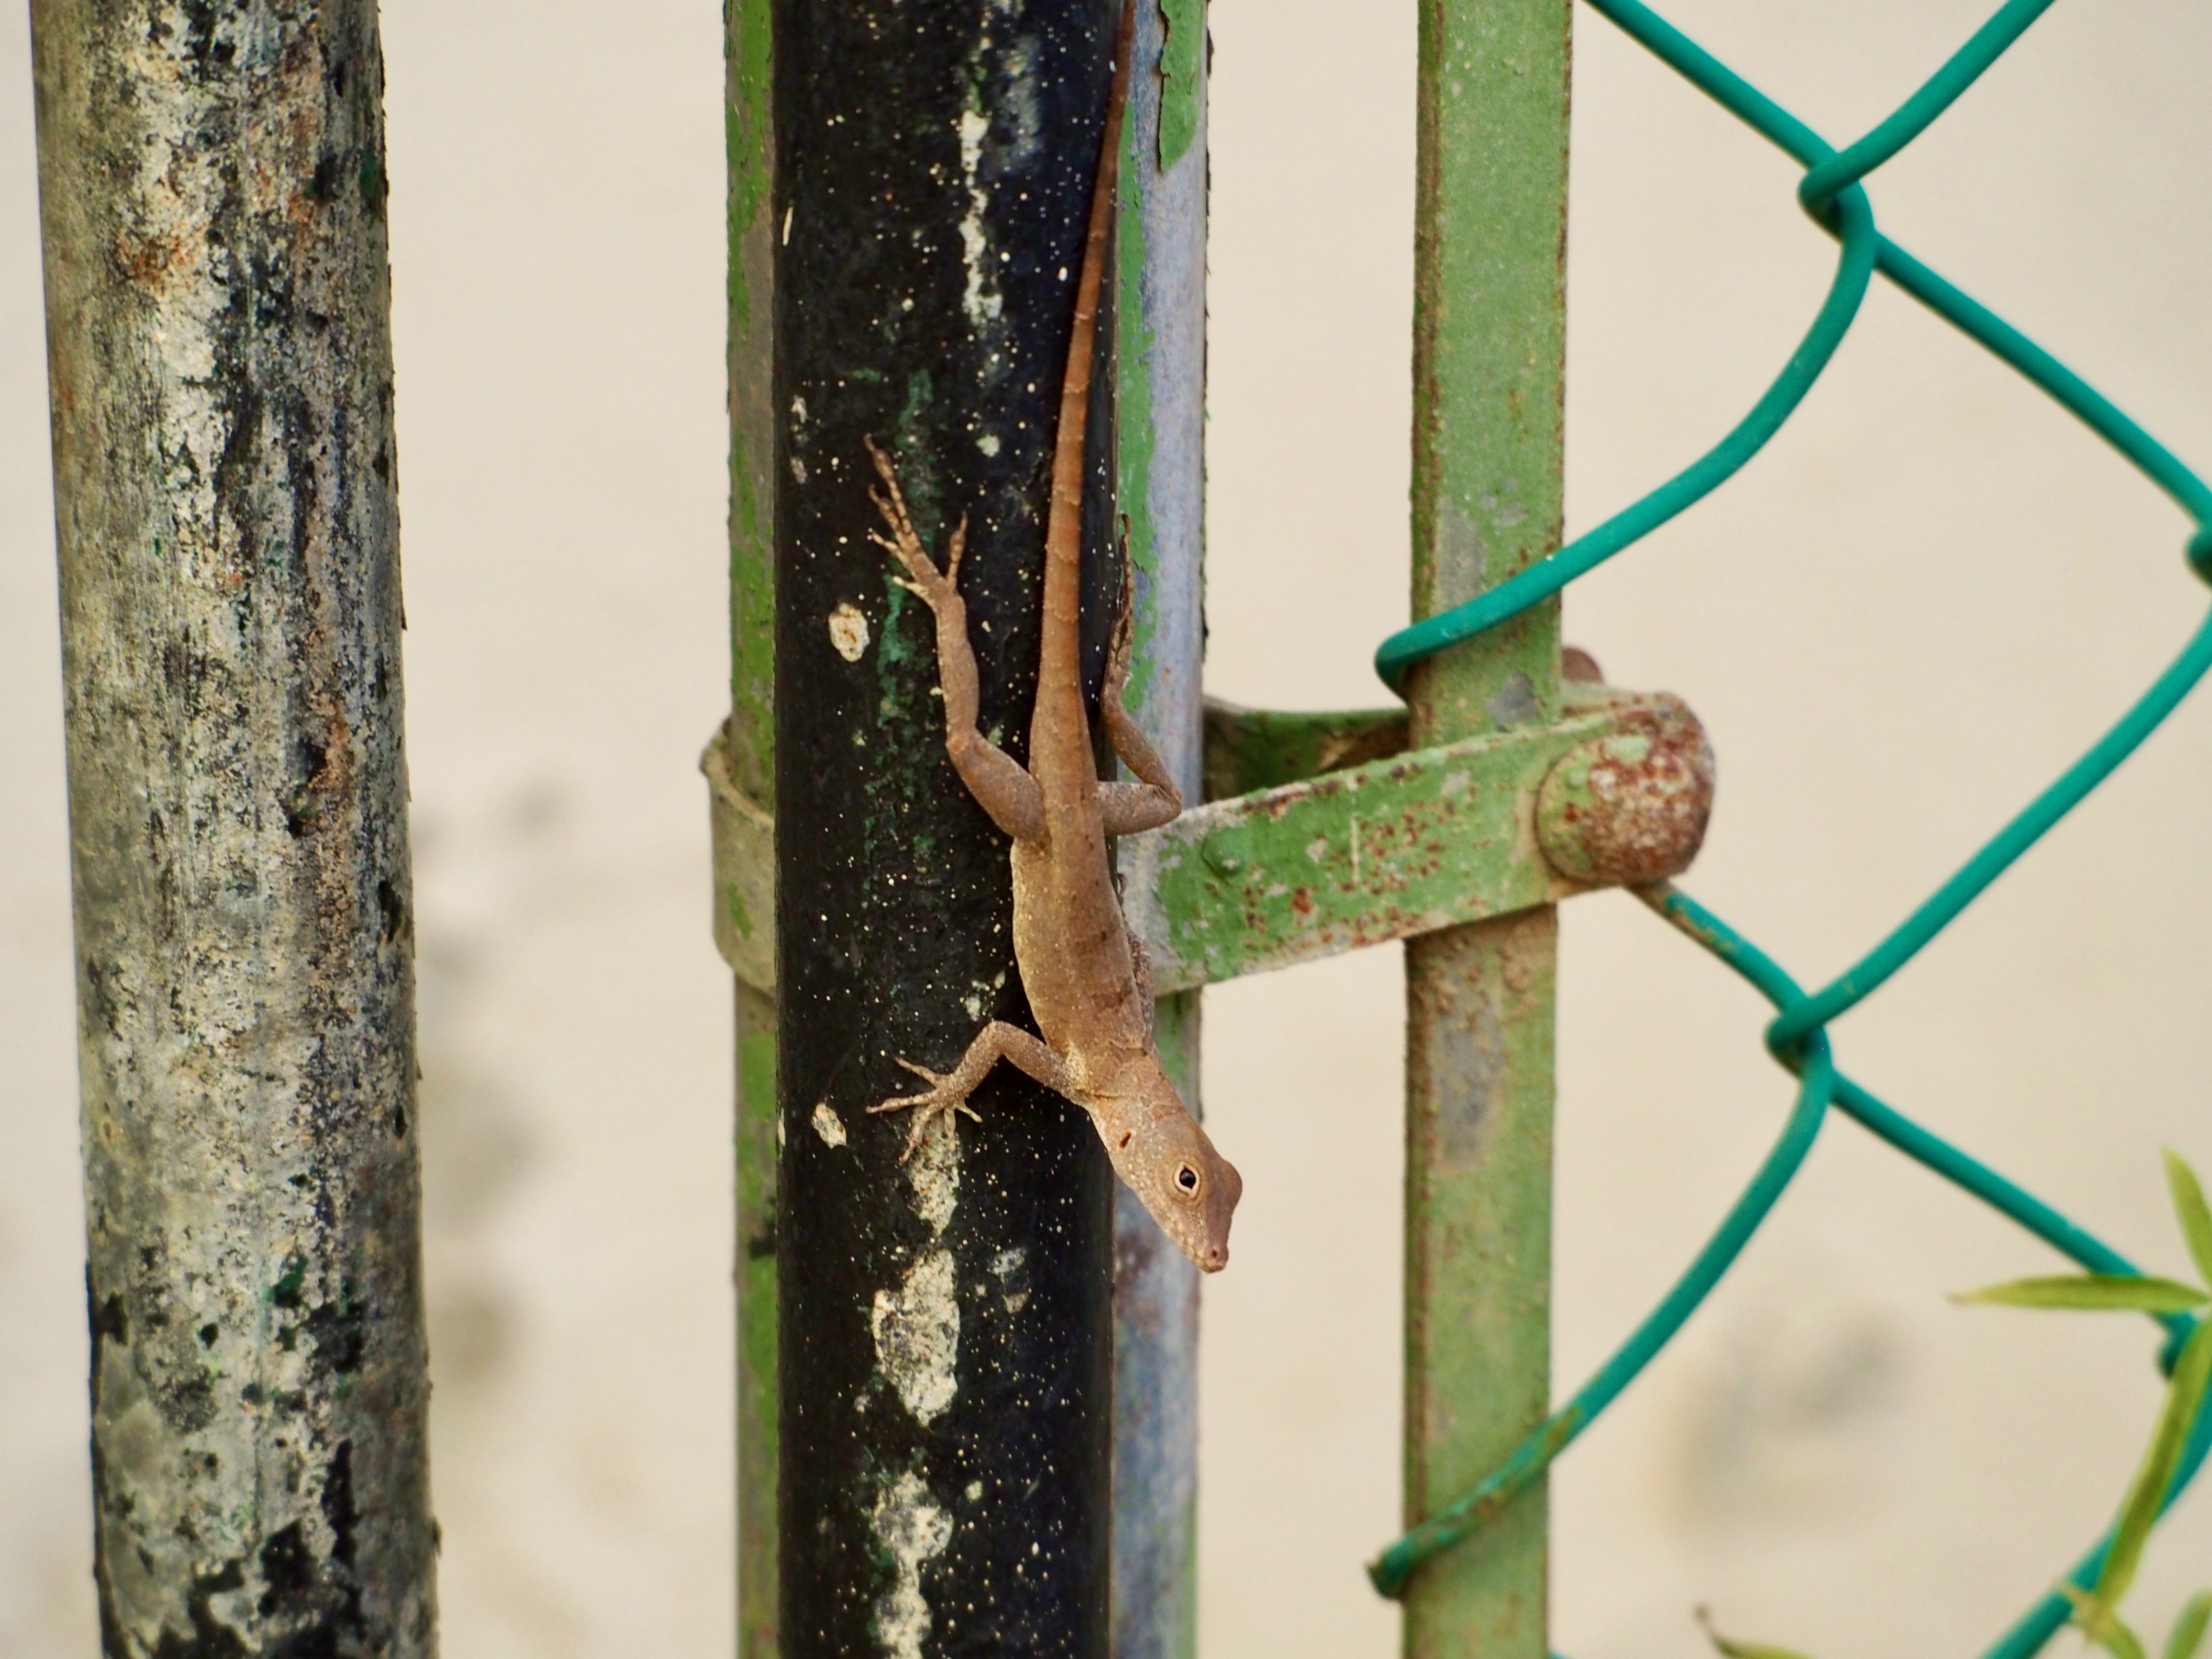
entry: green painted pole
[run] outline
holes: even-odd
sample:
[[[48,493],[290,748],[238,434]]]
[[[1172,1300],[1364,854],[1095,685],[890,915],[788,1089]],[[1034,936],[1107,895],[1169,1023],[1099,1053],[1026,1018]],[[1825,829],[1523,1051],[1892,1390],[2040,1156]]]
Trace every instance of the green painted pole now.
[[[732,789],[770,816],[774,814],[774,433],[771,334],[775,244],[771,204],[774,172],[769,0],[725,0],[728,270],[727,307],[732,709],[720,753]],[[737,1251],[738,1650],[740,1659],[775,1659],[778,1650],[777,1458],[777,1268],[775,1225],[778,1006],[775,994],[739,978],[736,984],[735,1026],[737,1089],[734,1172]],[[774,919],[764,915],[718,919],[765,937]],[[715,903],[728,909],[732,896],[718,891]]]
[[[1559,546],[1562,523],[1564,269],[1570,30],[1569,0],[1422,0],[1419,40],[1413,489],[1413,611],[1417,619],[1464,602]],[[1543,1418],[1548,1401],[1552,1123],[1556,909],[1547,906],[1418,939],[1407,945],[1407,1138],[1404,1500],[1409,1524],[1483,1477]],[[1547,1493],[1540,1485],[1524,1493],[1482,1538],[1427,1566],[1405,1595],[1404,1650],[1409,1656],[1539,1659],[1547,1653]],[[1559,718],[1557,601],[1415,670],[1408,687],[1416,746]]]
[[[1206,229],[1206,226],[1203,0],[1173,0],[1137,7],[1121,179],[1116,313],[1118,502],[1128,522],[1128,555],[1137,572],[1134,670],[1129,706],[1190,804],[1202,799],[1204,726],[1201,687]],[[1196,1649],[1196,1414],[1199,1276],[1126,1187],[1115,1192],[1115,1340],[1111,1648],[1115,1659],[1188,1659]],[[1192,988],[1161,997],[1153,1024],[1162,1056],[1186,1103],[1199,1109],[1200,996]],[[1135,862],[1123,842],[1117,866],[1127,879]]]

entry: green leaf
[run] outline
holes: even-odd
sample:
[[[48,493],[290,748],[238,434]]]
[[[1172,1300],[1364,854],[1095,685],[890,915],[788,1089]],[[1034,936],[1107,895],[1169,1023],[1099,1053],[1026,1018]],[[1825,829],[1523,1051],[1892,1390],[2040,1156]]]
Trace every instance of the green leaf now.
[[[2099,1597],[2084,1592],[2070,1582],[2063,1582],[2058,1589],[2075,1607],[2075,1621],[2088,1639],[2106,1650],[2115,1659],[2147,1659],[2147,1654],[2138,1636],[2118,1615],[2116,1607]]]
[[[2165,1644],[2161,1659],[2193,1659],[2204,1638],[2209,1624],[2212,1624],[2212,1589],[2200,1592],[2186,1604],[2176,1619]]]
[[[1765,1644],[1738,1641],[1723,1635],[1713,1626],[1708,1608],[1701,1606],[1696,1609],[1696,1616],[1715,1649],[1727,1659],[1806,1659],[1805,1656],[1790,1650]]]
[[[2209,1209],[2203,1190],[2191,1167],[2177,1153],[2168,1148],[2163,1154],[2170,1191],[2185,1240],[2201,1279],[2207,1285],[2212,1285],[2212,1207]]]
[[[2177,1359],[2160,1416],[2141,1467],[2124,1500],[2106,1561],[2095,1588],[2097,1600],[2116,1607],[2131,1584],[2152,1528],[2157,1519],[2183,1454],[2189,1430],[2212,1372],[2212,1321],[2197,1324]]]
[[[2083,1274],[2020,1279],[1954,1295],[1951,1300],[1961,1304],[1985,1304],[2049,1309],[2141,1311],[2154,1314],[2189,1312],[2212,1299],[2212,1292],[2175,1281],[2156,1277]]]

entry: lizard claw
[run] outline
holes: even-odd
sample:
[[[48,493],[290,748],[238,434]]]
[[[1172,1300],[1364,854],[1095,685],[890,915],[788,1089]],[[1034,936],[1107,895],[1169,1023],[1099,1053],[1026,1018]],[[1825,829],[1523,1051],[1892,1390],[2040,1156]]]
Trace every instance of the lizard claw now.
[[[870,487],[869,495],[891,534],[870,530],[868,538],[896,558],[912,580],[893,579],[923,599],[934,612],[958,614],[957,575],[965,549],[968,520],[964,514],[949,538],[945,568],[940,569],[923,546],[915,527],[890,457],[867,434],[862,440],[884,487]]]
[[[909,1161],[930,1128],[941,1120],[956,1118],[956,1115],[963,1114],[980,1123],[980,1115],[963,1101],[934,1102],[917,1110],[913,1126],[899,1160],[902,1165]]]
[[[871,1115],[915,1108],[915,1116],[899,1162],[907,1163],[929,1129],[942,1118],[958,1114],[980,1123],[980,1114],[967,1103],[964,1096],[950,1096],[945,1091],[951,1079],[900,1056],[896,1063],[933,1085],[930,1090],[921,1094],[889,1098],[866,1109]]]
[[[948,587],[955,586],[964,550],[969,522],[968,515],[964,511],[950,539],[944,581]]]
[[[866,1109],[872,1114],[914,1107],[914,1121],[899,1159],[902,1165],[909,1160],[930,1129],[941,1120],[963,1115],[980,1123],[980,1115],[963,1100],[934,1097],[933,1094],[896,1098],[879,1103]]]

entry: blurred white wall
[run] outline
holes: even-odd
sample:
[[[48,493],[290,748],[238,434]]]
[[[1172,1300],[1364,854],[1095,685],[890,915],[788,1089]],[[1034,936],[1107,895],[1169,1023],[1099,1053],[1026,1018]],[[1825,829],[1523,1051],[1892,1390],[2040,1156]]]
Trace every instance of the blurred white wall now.
[[[715,9],[386,0],[392,228],[416,807],[436,1480],[447,1652],[468,1658],[720,1655],[730,1650],[728,984],[707,934],[703,787],[692,769],[724,703],[720,83]],[[2143,687],[2203,612],[2179,514],[2008,371],[1881,287],[1798,416],[1742,477],[1576,588],[1568,634],[1622,683],[1680,692],[1711,729],[1723,786],[1706,855],[1686,884],[1809,980],[1823,979],[1884,932]],[[1557,1646],[1575,1659],[1682,1659],[1705,1650],[1688,1615],[1838,1659],[1978,1651],[2106,1519],[2157,1394],[2143,1331],[2088,1318],[1949,1307],[1944,1291],[2055,1265],[2007,1225],[1839,1121],[1722,1291],[1555,1480]],[[1379,702],[1368,654],[1403,616],[1414,8],[1345,0],[1216,0],[1210,438],[1210,684],[1238,702],[1285,706]],[[1236,1269],[1207,1286],[1201,1643],[1208,1659],[1382,1659],[1395,1618],[1358,1565],[1395,1529],[1399,967],[1379,952],[1218,989],[1208,997],[1207,1103],[1248,1180]],[[2156,1149],[2172,1144],[2212,1168],[2212,701],[2200,696],[2066,827],[1837,1033],[1856,1075],[2150,1264],[2185,1260],[2166,1218]],[[0,1654],[81,1656],[96,1647],[90,1612],[67,880],[28,64],[22,11],[0,26]],[[2212,14],[2187,0],[2057,9],[1873,189],[1885,228],[2027,329],[2201,467],[2212,465]],[[1571,532],[1650,488],[1718,435],[1755,397],[1811,318],[1832,246],[1797,212],[1788,163],[1588,10],[1577,15],[1569,396]],[[1595,897],[1570,908],[1564,950],[1556,1347],[1562,1393],[1577,1384],[1670,1281],[1765,1148],[1789,1097],[1761,1053],[1763,1008],[1631,902]],[[1674,0],[1668,13],[1768,90],[1841,139],[1901,100],[1981,19],[1964,0]],[[2139,1606],[2159,1626],[2212,1566],[2212,1501],[2192,1498],[2154,1548]]]

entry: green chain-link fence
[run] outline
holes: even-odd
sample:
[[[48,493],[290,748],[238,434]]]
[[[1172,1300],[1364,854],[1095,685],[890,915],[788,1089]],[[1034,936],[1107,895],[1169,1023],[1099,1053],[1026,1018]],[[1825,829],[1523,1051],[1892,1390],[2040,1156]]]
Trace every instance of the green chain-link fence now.
[[[1876,946],[1827,985],[1811,994],[1728,923],[1669,885],[1640,890],[1645,903],[1744,977],[1778,1010],[1765,1035],[1773,1057],[1799,1079],[1798,1097],[1780,1138],[1691,1267],[1611,1359],[1484,1480],[1389,1546],[1369,1570],[1378,1589],[1395,1595],[1421,1563],[1479,1531],[1583,1431],[1644,1368],[1713,1288],[1795,1176],[1832,1107],[1841,1109],[1890,1145],[2004,1213],[2094,1273],[2136,1275],[2135,1265],[2053,1209],[1887,1105],[1838,1068],[1826,1027],[1881,987],[2103,780],[2165,720],[2212,664],[2212,616],[2117,724]],[[1879,232],[1863,179],[1929,128],[2054,2],[2011,0],[1904,104],[1863,137],[1840,151],[1637,0],[1589,0],[1595,9],[1807,168],[1797,193],[1811,219],[1839,242],[1838,266],[1826,300],[1796,353],[1743,420],[1702,459],[1627,508],[1480,598],[1395,635],[1376,653],[1377,672],[1396,690],[1414,665],[1526,611],[1685,510],[1742,467],[1786,422],[1846,336],[1873,277],[1878,273],[2014,368],[2121,453],[2196,521],[2186,555],[2199,575],[2212,582],[2212,488],[2068,368]],[[2046,1595],[1989,1650],[1988,1659],[2025,1659],[2067,1622],[2074,1609],[2061,1592]],[[2212,1449],[2212,1413],[2199,1407],[2166,1502],[2179,1495]],[[2164,1315],[2170,1336],[2160,1360],[2169,1369],[2196,1316]],[[2072,1582],[2087,1589],[2098,1576],[2109,1538],[2071,1570]]]

